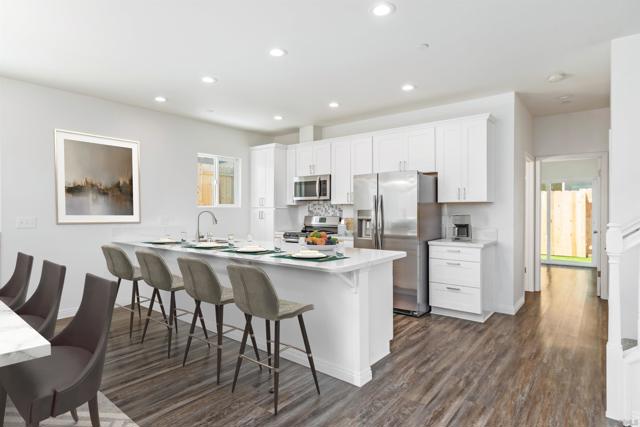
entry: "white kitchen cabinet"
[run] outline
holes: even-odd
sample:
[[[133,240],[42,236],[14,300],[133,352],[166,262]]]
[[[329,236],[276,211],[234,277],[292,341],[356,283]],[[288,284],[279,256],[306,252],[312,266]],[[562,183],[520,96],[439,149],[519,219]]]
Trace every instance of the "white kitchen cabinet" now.
[[[331,183],[332,187],[331,200],[333,204],[353,204],[353,175],[372,173],[372,146],[371,137],[358,137],[342,139],[332,141],[331,176],[332,180]]]
[[[286,194],[287,190],[286,177],[286,157],[287,147],[279,144],[268,144],[251,148],[250,159],[251,201],[251,207],[257,207],[261,208],[272,207],[281,207],[286,205]]]
[[[431,313],[461,318],[481,322],[486,321],[493,313],[491,305],[492,301],[492,284],[494,276],[495,265],[494,254],[495,242],[458,242],[443,239],[429,242],[429,303],[432,308]]]
[[[436,127],[436,144],[438,179],[438,202],[442,203],[463,202],[493,202],[493,123],[489,115],[478,117],[451,121]]]
[[[431,126],[427,127],[396,132],[388,134],[374,136],[373,141],[373,171],[378,173],[382,172],[416,170],[423,172],[436,172],[436,147],[435,128]]]
[[[331,142],[310,142],[306,143],[298,144],[296,148],[296,175],[300,176],[318,175],[331,174]]]
[[[262,242],[269,242],[273,240],[275,231],[273,218],[274,214],[274,208],[253,208],[251,211],[251,215],[250,234],[255,241]]]
[[[287,147],[286,164],[286,181],[285,185],[286,187],[286,205],[296,205],[294,198],[294,187],[293,183],[296,175],[296,145],[291,145]]]

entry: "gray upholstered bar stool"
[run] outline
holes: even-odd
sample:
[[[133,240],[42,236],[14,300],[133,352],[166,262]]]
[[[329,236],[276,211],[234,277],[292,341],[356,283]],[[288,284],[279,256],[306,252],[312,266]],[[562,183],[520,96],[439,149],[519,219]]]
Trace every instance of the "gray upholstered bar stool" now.
[[[153,320],[167,327],[168,331],[168,357],[171,358],[172,332],[174,325],[178,334],[177,322],[177,318],[189,312],[177,308],[175,300],[175,292],[184,290],[182,278],[172,274],[163,258],[151,252],[145,251],[136,251],[136,256],[139,262],[142,277],[145,283],[154,288],[150,302],[141,339],[143,344],[150,319]],[[170,307],[168,321],[167,319],[159,290],[170,292]],[[157,297],[163,317],[163,321],[155,319],[151,316],[154,303]],[[176,313],[180,311],[180,316]]]
[[[267,367],[273,371],[274,410],[277,415],[278,404],[279,360],[280,352],[292,348],[307,354],[310,367],[318,394],[320,394],[316,371],[302,314],[313,309],[313,305],[293,302],[279,299],[270,279],[264,271],[258,267],[243,265],[231,265],[227,267],[234,294],[235,303],[241,311],[245,313],[246,323],[236,366],[232,390],[234,391],[243,358],[256,363],[263,364],[244,355],[247,337],[251,328],[251,321],[254,316],[264,318],[266,322],[268,360]],[[280,350],[280,320],[298,317],[299,324],[305,348],[304,350],[288,344],[283,344],[284,348]],[[270,340],[270,321],[274,321],[275,340]],[[271,365],[271,355],[270,346],[272,342],[274,346],[273,362]]]
[[[129,337],[132,338],[133,321],[137,302],[137,310],[141,320],[141,302],[146,302],[151,299],[144,297],[140,298],[138,282],[143,279],[139,268],[134,266],[124,250],[117,246],[113,245],[103,245],[101,248],[105,258],[109,272],[118,279],[117,283],[119,288],[122,280],[127,280],[132,281],[131,303],[129,308],[116,304],[116,307],[122,308],[130,312],[130,320]]]
[[[180,257],[178,262],[183,278],[185,290],[196,302],[184,356],[183,366],[185,366],[192,338],[205,342],[211,347],[201,308],[201,302],[214,304],[215,308],[217,339],[216,345],[217,359],[217,384],[220,380],[222,341],[223,335],[234,330],[242,330],[231,325],[223,323],[224,305],[234,302],[232,289],[222,286],[217,275],[208,263],[202,260],[194,258],[186,258]],[[198,317],[206,339],[199,338],[194,333]],[[254,333],[251,328],[250,333],[256,357],[259,361],[260,359]],[[223,327],[230,328],[223,332]]]

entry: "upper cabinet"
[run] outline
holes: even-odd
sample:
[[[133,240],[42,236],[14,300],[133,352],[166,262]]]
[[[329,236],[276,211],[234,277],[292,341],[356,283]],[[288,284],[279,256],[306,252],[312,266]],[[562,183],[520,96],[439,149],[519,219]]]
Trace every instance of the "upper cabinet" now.
[[[493,202],[493,149],[492,145],[493,123],[489,115],[484,116],[450,121],[436,127],[436,143],[438,178],[438,199],[439,203],[464,202]]]
[[[333,204],[353,204],[353,175],[372,173],[372,141],[371,137],[366,136],[364,137],[342,138],[331,143],[331,184],[332,188],[331,195],[331,200]]]
[[[297,173],[296,168],[296,153],[297,145],[291,145],[287,147],[286,162],[286,182],[285,184],[286,188],[285,192],[286,196],[286,205],[295,205],[296,203],[294,199],[294,187],[293,185],[294,179]]]
[[[430,126],[422,128],[409,130],[405,131],[401,130],[389,134],[375,135],[373,138],[373,171],[378,173],[383,172],[411,170],[417,170],[423,172],[436,172],[436,149],[435,128]]]
[[[251,148],[250,159],[251,191],[251,207],[263,208],[266,207],[282,207],[286,205],[287,177],[287,151],[286,147],[278,144],[268,144]]]
[[[331,174],[331,144],[328,142],[310,142],[296,145],[296,175],[299,176],[320,175]]]

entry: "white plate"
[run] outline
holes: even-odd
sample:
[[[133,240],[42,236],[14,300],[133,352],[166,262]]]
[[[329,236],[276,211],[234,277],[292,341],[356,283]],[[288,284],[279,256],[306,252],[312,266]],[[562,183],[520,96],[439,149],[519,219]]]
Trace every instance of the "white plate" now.
[[[236,252],[245,253],[251,253],[267,251],[267,249],[262,247],[254,246],[250,246],[246,247],[242,247],[237,249]]]
[[[310,250],[319,251],[334,251],[337,245],[316,245],[306,244],[305,247]]]
[[[297,253],[291,254],[291,257],[295,258],[306,259],[315,259],[324,258],[328,256],[328,255],[321,253],[317,251],[302,251]]]
[[[226,244],[214,242],[199,242],[194,245],[195,248],[211,249],[212,248],[221,248],[229,246]]]
[[[150,243],[155,244],[173,244],[180,243],[179,241],[169,238],[160,238],[162,239],[158,239],[150,241]]]

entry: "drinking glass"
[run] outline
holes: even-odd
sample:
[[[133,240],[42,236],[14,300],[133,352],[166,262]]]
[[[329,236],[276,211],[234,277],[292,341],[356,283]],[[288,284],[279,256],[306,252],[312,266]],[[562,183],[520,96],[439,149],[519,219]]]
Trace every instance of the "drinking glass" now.
[[[335,251],[336,257],[340,258],[344,257],[344,244],[341,242],[343,241],[338,241],[337,245],[336,243],[336,247]]]
[[[233,247],[234,245],[234,235],[232,234],[228,234],[227,238],[227,242],[230,247]]]
[[[186,239],[187,235],[186,231],[181,231],[180,234],[180,242],[184,243],[185,241],[186,243]]]
[[[306,237],[302,236],[300,236],[298,240],[298,244],[303,247],[301,248],[304,249],[306,248]]]
[[[274,245],[274,250],[277,252],[281,252],[282,248],[282,240],[281,238],[276,236],[274,239],[273,243]]]

